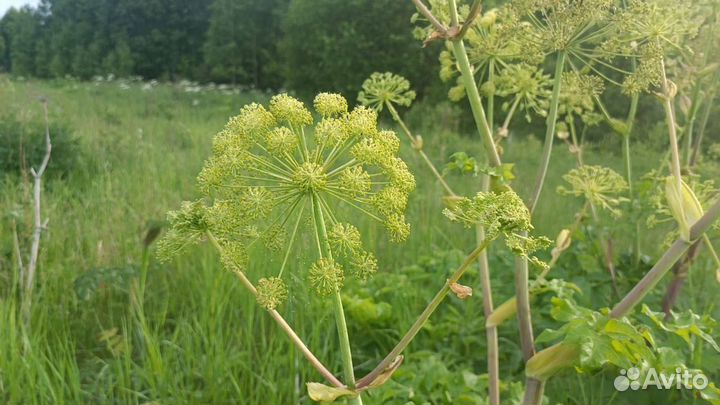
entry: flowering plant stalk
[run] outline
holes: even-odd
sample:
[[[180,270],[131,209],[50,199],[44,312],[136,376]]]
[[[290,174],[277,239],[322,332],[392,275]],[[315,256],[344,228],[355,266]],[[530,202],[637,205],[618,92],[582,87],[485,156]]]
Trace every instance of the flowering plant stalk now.
[[[579,63],[611,83],[620,84],[597,68],[602,67],[627,76],[623,88],[632,95],[627,128],[632,128],[639,98],[636,93],[656,83],[660,83],[669,95],[671,85],[665,78],[664,72],[653,68],[653,42],[642,40],[638,54],[613,41],[635,27],[641,27],[667,40],[670,36],[658,35],[655,27],[683,31],[683,24],[665,24],[669,18],[655,18],[655,14],[633,9],[639,1],[618,12],[611,12],[611,1],[573,2],[559,0],[546,2],[522,1],[511,2],[509,7],[516,18],[527,18],[532,29],[519,29],[527,42],[519,39],[528,49],[535,49],[544,54],[557,54],[552,93],[548,102],[545,143],[535,187],[528,203],[531,213],[537,204],[547,172],[556,131],[555,127],[561,107],[567,109],[561,101],[562,85],[565,67],[571,68],[573,74],[580,75]],[[454,64],[446,63],[447,56],[441,55],[441,77],[456,66],[462,91],[451,90],[450,97],[467,96],[491,166],[501,165],[497,142],[493,142],[492,134],[495,63],[491,35],[484,35],[481,41],[472,44],[473,48],[482,49],[480,55],[488,55],[486,60],[478,59],[478,66],[471,65],[468,56],[473,54],[473,49],[466,49],[463,36],[448,36],[443,33],[460,31],[459,27],[465,27],[471,16],[463,23],[456,1],[430,0],[431,7],[427,7],[420,1],[414,1],[420,14],[432,23],[429,31],[423,31],[429,41],[439,38],[447,39],[453,52]],[[523,353],[528,365],[534,357],[533,368],[539,360],[535,355],[530,312],[527,274],[528,258],[521,256],[516,261],[516,278],[517,298],[502,305],[497,311],[508,312],[517,309]],[[588,200],[587,206],[594,211],[596,203],[618,212],[613,206],[623,198],[596,195],[595,187],[579,187],[584,181],[574,185],[578,192],[585,195]],[[678,173],[679,154],[674,114],[669,102],[664,101],[670,136],[673,173]],[[524,403],[537,403],[541,402],[544,380],[536,379],[534,373],[528,373]],[[641,63],[635,72],[627,72],[607,62],[619,57],[634,61],[637,56]],[[631,180],[631,170],[629,144],[629,130],[624,130],[625,138],[624,144],[627,176]],[[614,128],[620,126],[610,118],[598,95],[594,94],[589,104],[599,104],[604,116]],[[508,123],[519,102],[515,98],[501,132],[506,132]],[[478,71],[485,72],[483,65],[490,68],[487,76],[481,76],[481,83],[477,85],[474,76]],[[572,118],[568,119],[575,147],[579,149]],[[484,110],[478,89],[485,90],[484,94],[488,100],[488,109]],[[492,26],[496,15],[505,13],[492,10],[486,14]],[[582,163],[581,150],[576,150],[580,170],[588,170]],[[679,218],[686,218],[682,207],[676,210]],[[613,181],[625,183],[621,177],[613,174]],[[682,221],[691,225],[698,217]],[[629,185],[613,191],[614,193],[628,189]],[[663,259],[656,267],[663,268],[666,264]],[[659,71],[661,81],[652,77]],[[479,22],[486,18],[480,13]],[[708,222],[716,219],[713,213]],[[638,291],[629,294],[636,298]],[[664,68],[661,57],[659,67]],[[474,32],[472,26],[466,32]],[[582,192],[583,188],[593,193]],[[641,40],[638,36],[629,36]]]
[[[667,20],[668,0],[634,1],[620,6],[609,0],[515,0],[499,9],[483,11],[479,0],[465,6],[453,0],[412,0],[429,27],[418,29],[425,42],[445,40],[446,50],[441,55],[441,77],[458,79],[448,96],[457,100],[467,98],[490,167],[485,170],[478,192],[469,198],[457,195],[424,151],[421,137],[413,135],[396,107],[409,107],[415,97],[408,81],[390,73],[375,73],[365,82],[357,100],[365,105],[350,111],[346,100],[338,94],[320,93],[314,100],[315,115],[301,102],[285,94],[274,96],[267,107],[257,104],[246,105],[214,139],[213,153],[197,178],[202,197],[169,214],[172,227],[160,244],[159,255],[165,259],[192,244],[207,240],[218,250],[223,266],[233,272],[315,368],[332,386],[308,382],[310,398],[328,403],[345,396],[352,404],[362,404],[362,394],[385,383],[403,363],[402,353],[450,292],[467,299],[472,290],[458,283],[472,264],[478,262],[488,345],[489,403],[500,404],[497,326],[515,314],[526,374],[523,404],[541,404],[545,382],[558,371],[578,363],[582,351],[576,341],[565,339],[537,352],[535,345],[562,337],[562,333],[533,335],[530,298],[545,291],[556,291],[555,304],[578,288],[571,283],[546,278],[570,244],[570,237],[589,211],[599,224],[598,208],[619,215],[626,190],[633,198],[629,138],[641,92],[659,87],[668,127],[672,175],[665,179],[666,211],[677,222],[680,236],[643,279],[608,312],[577,309],[577,314],[631,326],[631,346],[650,352],[626,317],[691,246],[701,240],[713,249],[705,232],[720,215],[720,201],[703,206],[682,177],[675,102],[678,91],[665,68],[668,49],[689,33],[687,26]],[[347,275],[365,280],[379,270],[377,259],[364,245],[363,236],[348,213],[364,216],[384,226],[391,241],[403,242],[411,232],[404,213],[416,181],[398,154],[401,142],[393,131],[378,129],[377,115],[386,108],[446,193],[444,214],[448,220],[476,231],[476,245],[444,283],[401,339],[370,373],[356,380],[341,290]],[[286,282],[291,271],[306,281],[308,289],[332,301],[343,371],[341,380],[323,365],[279,313],[290,297]],[[556,136],[572,145],[579,165],[563,177],[570,186],[557,189],[560,193],[584,198],[584,204],[573,225],[558,235],[548,264],[534,255],[552,244],[548,238],[531,236],[533,215],[542,194]],[[525,202],[511,188],[511,165],[503,164],[502,140],[507,138],[512,118],[520,111],[545,118],[545,138],[534,187]],[[604,118],[613,130],[623,132],[627,181],[608,168],[585,165],[575,121],[594,126]],[[502,241],[515,257],[515,296],[494,309],[487,251],[495,241]],[[632,97],[626,125],[611,118],[600,100],[605,82],[618,85]],[[257,281],[251,281],[255,263],[261,250],[280,251],[283,262],[265,267]],[[308,267],[293,268],[290,258],[308,240],[312,259]],[[504,98],[505,117],[496,131],[497,100]],[[546,57],[554,58],[554,75],[546,75],[541,67]],[[632,72],[624,71],[615,58],[637,63]],[[529,274],[531,264],[543,270],[531,284]],[[690,142],[686,139],[686,161],[691,162]],[[694,104],[689,123],[699,109]],[[592,111],[598,105],[603,115]]]
[[[409,194],[415,187],[415,180],[404,162],[397,157],[399,141],[394,132],[377,129],[377,113],[362,106],[348,112],[347,101],[337,94],[321,93],[315,98],[314,107],[321,119],[313,126],[313,116],[301,102],[285,94],[273,96],[268,109],[258,104],[249,104],[215,137],[212,155],[198,176],[199,187],[204,195],[204,199],[183,204],[182,209],[168,215],[173,228],[161,242],[159,253],[164,259],[182,250],[189,244],[209,239],[219,252],[224,266],[234,272],[318,371],[336,387],[354,388],[355,382],[350,344],[340,291],[347,271],[357,278],[364,279],[374,274],[378,266],[375,256],[364,248],[360,231],[344,219],[350,209],[385,226],[392,241],[402,242],[411,231],[403,216]],[[310,233],[317,257],[306,273],[308,284],[319,296],[332,298],[344,372],[344,384],[340,383],[314,356],[276,310],[288,299],[288,291],[283,278],[288,270],[289,259],[304,233]],[[259,279],[256,288],[245,273],[254,252],[259,249],[284,252],[282,262],[275,272]],[[350,400],[354,403],[362,404],[358,393]]]

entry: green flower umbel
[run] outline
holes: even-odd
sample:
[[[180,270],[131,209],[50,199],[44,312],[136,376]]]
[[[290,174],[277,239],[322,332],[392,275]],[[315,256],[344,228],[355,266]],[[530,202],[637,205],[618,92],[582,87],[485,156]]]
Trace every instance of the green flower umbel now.
[[[281,277],[293,251],[294,242],[304,235],[317,246],[317,260],[311,267],[308,278],[316,291],[326,294],[342,286],[345,265],[356,277],[365,278],[377,269],[375,257],[363,248],[360,231],[348,222],[361,214],[384,225],[392,241],[403,241],[410,230],[404,216],[408,195],[415,187],[415,180],[404,162],[397,156],[399,141],[393,132],[378,130],[376,112],[362,106],[348,113],[347,101],[338,94],[320,93],[313,104],[321,120],[315,123],[311,113],[302,102],[285,94],[274,96],[267,107],[254,103],[246,106],[214,137],[212,157],[208,159],[197,180],[205,199],[185,206],[181,212],[170,214],[173,227],[165,243],[169,253],[180,250],[186,243],[198,241],[207,231],[216,239],[223,252],[223,263],[236,271],[247,263],[251,246],[260,245],[284,253],[282,265],[257,283],[260,304],[271,309],[280,304],[288,294]]]
[[[583,166],[579,168],[571,170],[562,177],[570,185],[570,189],[560,185],[557,190],[560,195],[570,195],[578,197],[583,197],[592,204],[608,211],[614,216],[618,217],[623,213],[617,208],[621,203],[630,201],[622,196],[628,188],[628,184],[621,175],[609,168],[600,166]]]
[[[376,72],[363,82],[362,89],[358,96],[358,101],[364,105],[369,106],[381,112],[386,103],[391,103],[407,107],[409,107],[416,96],[415,91],[411,90],[409,81],[401,76],[388,72],[382,73]]]

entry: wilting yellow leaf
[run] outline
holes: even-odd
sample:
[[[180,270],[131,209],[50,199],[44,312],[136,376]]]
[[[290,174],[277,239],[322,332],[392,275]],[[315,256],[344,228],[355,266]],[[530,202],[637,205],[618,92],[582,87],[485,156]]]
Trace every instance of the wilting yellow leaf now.
[[[464,300],[472,296],[472,288],[467,286],[456,283],[451,283],[450,288],[452,291],[459,299]]]
[[[308,394],[312,400],[320,402],[331,402],[342,396],[357,396],[356,392],[346,388],[331,387],[320,383],[311,382],[307,384]]]

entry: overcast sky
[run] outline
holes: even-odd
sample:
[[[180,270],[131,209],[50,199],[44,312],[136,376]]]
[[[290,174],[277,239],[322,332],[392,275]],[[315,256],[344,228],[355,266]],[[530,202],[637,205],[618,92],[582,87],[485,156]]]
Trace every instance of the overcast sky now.
[[[15,7],[18,8],[22,6],[27,4],[36,5],[39,3],[39,0],[0,0],[0,16],[4,15],[7,10],[11,7]]]

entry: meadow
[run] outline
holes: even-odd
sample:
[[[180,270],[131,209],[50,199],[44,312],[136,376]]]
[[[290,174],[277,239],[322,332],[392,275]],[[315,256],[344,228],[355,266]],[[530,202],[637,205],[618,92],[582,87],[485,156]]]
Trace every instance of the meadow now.
[[[190,83],[163,84],[121,80],[20,80],[0,75],[0,118],[26,129],[28,145],[42,140],[42,110],[39,97],[47,97],[51,127],[62,125],[68,133],[67,149],[57,148],[49,166],[42,201],[47,227],[43,234],[38,277],[28,329],[20,316],[13,236],[25,247],[32,231],[31,182],[25,170],[38,162],[19,159],[1,175],[0,207],[0,402],[11,404],[101,403],[105,404],[198,403],[311,403],[303,384],[320,379],[231,272],[225,271],[208,245],[161,264],[154,255],[156,237],[165,231],[165,215],[183,200],[196,198],[195,178],[212,148],[212,137],[246,102],[267,102],[269,95],[256,91],[197,86]],[[442,189],[405,141],[400,151],[419,183],[410,200],[407,216],[413,230],[404,245],[390,245],[376,224],[363,219],[354,225],[370,236],[371,248],[377,254],[381,276],[365,282],[347,280],[343,293],[358,375],[365,374],[387,353],[453,269],[475,245],[474,235],[443,219]],[[391,382],[366,396],[366,403],[484,403],[486,392],[484,323],[477,270],[472,268],[462,282],[475,288],[477,294],[465,302],[453,297],[444,302],[406,351],[406,360]],[[308,258],[301,255],[290,262],[290,298],[282,312],[312,349],[333,371],[342,368],[329,301],[311,293],[300,276]],[[430,158],[442,167],[452,154],[461,150],[481,160],[482,148],[470,131],[458,130],[448,103],[437,106],[419,105],[405,114],[417,133],[422,134]],[[661,398],[672,403],[689,400],[679,393],[618,393],[611,388],[616,369],[581,375],[570,370],[550,382],[545,394],[554,403],[631,403],[639,398]],[[560,263],[553,274],[579,286],[578,302],[595,307],[610,307],[614,300],[590,226],[587,239],[574,241],[569,260]],[[562,146],[555,151],[543,196],[533,220],[538,233],[551,238],[573,221],[582,201],[555,193],[563,174],[575,166],[575,158]],[[639,265],[633,265],[629,253],[632,242],[631,221],[612,221],[620,288],[626,292],[662,253],[662,234],[642,226],[644,255]],[[514,189],[522,196],[529,195],[542,144],[534,135],[520,131],[505,145],[504,160],[516,163]],[[678,305],[720,315],[714,301],[719,289],[709,273],[690,273],[687,287]],[[502,380],[521,380],[524,366],[512,321],[500,326]],[[500,303],[513,295],[513,256],[499,246],[490,255],[496,298]],[[585,159],[624,172],[619,139],[611,135],[585,147]],[[658,167],[665,152],[645,143],[634,148],[634,170],[640,175]],[[533,320],[538,331],[553,325],[548,297],[539,296]],[[720,377],[720,355],[707,350],[697,361],[714,381]],[[477,191],[479,176],[445,175],[464,195]],[[278,254],[252,261],[247,275],[254,280],[266,266],[276,266],[283,258]],[[519,403],[523,391],[521,383],[501,383],[504,401]],[[658,311],[662,288],[645,302]],[[394,128],[392,120],[381,115],[381,127]]]

